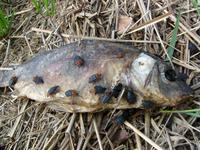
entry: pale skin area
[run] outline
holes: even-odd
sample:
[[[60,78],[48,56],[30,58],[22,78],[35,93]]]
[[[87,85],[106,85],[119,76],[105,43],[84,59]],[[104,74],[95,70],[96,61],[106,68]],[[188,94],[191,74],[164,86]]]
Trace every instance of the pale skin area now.
[[[14,87],[18,94],[18,96],[25,96],[31,99],[42,102],[46,102],[54,108],[65,111],[72,112],[94,112],[117,107],[118,109],[135,108],[141,107],[142,101],[144,99],[150,100],[159,105],[173,105],[183,99],[182,93],[185,93],[184,89],[180,89],[176,82],[168,84],[166,84],[160,80],[160,74],[158,70],[160,66],[155,67],[155,63],[159,61],[159,64],[165,66],[162,61],[152,57],[129,45],[99,41],[83,41],[80,43],[71,44],[50,52],[45,52],[37,56],[28,62],[16,68],[15,71],[7,73],[0,73],[0,87],[7,86],[9,79],[13,76],[18,76],[18,81]],[[100,85],[111,90],[117,83],[121,83],[125,86],[133,89],[137,96],[137,102],[134,104],[128,104],[126,100],[122,99],[118,102],[114,97],[108,104],[102,104],[99,98],[102,94],[97,96],[94,92],[94,85]],[[98,82],[94,84],[88,83],[89,77],[96,73],[102,74],[102,79]],[[159,90],[162,85],[164,90],[166,86],[177,88],[175,94],[171,93],[171,97],[167,97],[167,93]],[[80,55],[85,61],[84,65],[79,67],[74,64],[74,55]],[[48,96],[47,91],[55,85],[59,85],[61,89],[56,95]],[[79,96],[66,97],[64,92],[71,89],[78,91]],[[33,77],[37,75],[43,77],[44,84],[37,85],[33,81]],[[145,85],[147,79],[150,73],[155,75],[150,78],[148,85]],[[185,83],[184,86],[188,86]],[[175,101],[172,100],[174,97]]]

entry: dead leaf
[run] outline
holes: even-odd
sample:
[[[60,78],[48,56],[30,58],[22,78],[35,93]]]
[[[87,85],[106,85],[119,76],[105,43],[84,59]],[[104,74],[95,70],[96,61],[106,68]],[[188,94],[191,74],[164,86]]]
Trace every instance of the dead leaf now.
[[[129,137],[129,133],[125,130],[118,130],[114,135],[112,138],[112,142],[116,144],[117,145],[118,145],[126,141]]]
[[[132,23],[133,19],[132,18],[127,16],[121,15],[120,17],[119,15],[118,26],[118,33],[123,33],[130,24]]]

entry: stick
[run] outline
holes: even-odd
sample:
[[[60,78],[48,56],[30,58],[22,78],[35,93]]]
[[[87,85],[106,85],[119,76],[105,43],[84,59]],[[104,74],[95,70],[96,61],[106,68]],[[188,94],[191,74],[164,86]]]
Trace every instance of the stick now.
[[[102,150],[103,150],[102,143],[100,138],[99,131],[98,131],[96,122],[95,118],[93,118],[93,122],[92,120],[94,128],[97,138],[99,145],[99,149]]]
[[[104,41],[119,42],[125,42],[140,43],[155,43],[160,44],[160,41],[152,41],[136,40],[126,40],[114,39],[104,38],[94,37],[82,36],[70,35],[62,33],[60,35],[66,38],[80,39],[91,40],[100,40]],[[40,32],[45,33],[52,34],[56,35],[57,34],[52,31],[48,30],[47,30],[36,28],[33,27],[31,30],[36,32]]]
[[[130,128],[137,134],[141,137],[147,142],[152,145],[152,146],[158,150],[163,150],[163,148],[162,148],[149,138],[136,128],[131,124],[129,122],[125,121],[124,124],[128,127]]]

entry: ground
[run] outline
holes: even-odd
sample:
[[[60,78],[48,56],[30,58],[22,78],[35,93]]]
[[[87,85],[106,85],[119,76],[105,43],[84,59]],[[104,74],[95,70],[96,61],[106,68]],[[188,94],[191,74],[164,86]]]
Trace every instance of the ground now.
[[[11,26],[7,36],[1,37],[0,44],[0,57],[1,69],[5,69],[9,65],[17,65],[32,57],[39,52],[55,48],[82,38],[89,39],[103,38],[109,40],[131,41],[137,47],[151,53],[156,54],[165,59],[177,17],[180,11],[180,20],[178,28],[177,40],[174,51],[172,61],[177,71],[182,72],[188,75],[187,83],[194,89],[195,94],[192,100],[173,108],[164,108],[169,109],[183,110],[199,108],[200,88],[200,73],[199,49],[200,41],[199,30],[200,26],[198,12],[192,1],[188,0],[100,0],[80,0],[82,1],[70,0],[66,1],[62,0],[55,2],[55,13],[50,7],[46,8],[42,3],[41,10],[37,12],[36,8],[32,1],[19,0],[0,1],[1,8],[9,15]],[[122,112],[120,110],[116,110],[113,117],[113,110],[92,114],[72,114],[53,110],[49,108],[44,104],[34,102],[25,98],[16,99],[13,89],[1,89],[0,104],[0,149],[89,149],[113,149],[117,150],[121,149],[125,150],[132,149],[162,149],[189,149],[193,150],[200,149],[200,121],[198,114],[196,116],[183,113],[166,113],[160,112],[161,107],[153,110],[136,110],[134,114],[128,118],[128,121],[120,125],[116,124],[113,118]]]

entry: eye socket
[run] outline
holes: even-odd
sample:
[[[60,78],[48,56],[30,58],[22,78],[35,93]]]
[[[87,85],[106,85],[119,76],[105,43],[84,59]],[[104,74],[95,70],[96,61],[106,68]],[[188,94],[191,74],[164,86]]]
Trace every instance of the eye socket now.
[[[165,71],[165,78],[170,81],[176,81],[177,77],[177,75],[175,71],[176,70],[170,69],[169,69]]]

